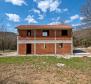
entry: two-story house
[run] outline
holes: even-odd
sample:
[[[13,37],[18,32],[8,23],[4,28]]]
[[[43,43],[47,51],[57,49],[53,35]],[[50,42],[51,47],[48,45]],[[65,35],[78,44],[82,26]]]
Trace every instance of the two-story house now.
[[[58,25],[21,25],[17,27],[18,33],[19,35],[17,37],[17,51],[19,55],[34,54],[57,54],[55,55],[59,54],[57,55],[62,54],[72,54],[73,52],[72,36],[72,27],[67,25],[60,24]]]

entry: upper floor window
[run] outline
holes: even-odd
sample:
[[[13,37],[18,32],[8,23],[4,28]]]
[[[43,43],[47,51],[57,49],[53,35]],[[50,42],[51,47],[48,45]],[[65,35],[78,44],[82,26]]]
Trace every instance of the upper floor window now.
[[[43,30],[42,35],[42,36],[46,36],[44,37],[49,36],[49,30]]]
[[[31,30],[27,30],[27,36],[31,36]]]
[[[66,30],[62,30],[62,36],[67,36],[68,35],[68,31]]]

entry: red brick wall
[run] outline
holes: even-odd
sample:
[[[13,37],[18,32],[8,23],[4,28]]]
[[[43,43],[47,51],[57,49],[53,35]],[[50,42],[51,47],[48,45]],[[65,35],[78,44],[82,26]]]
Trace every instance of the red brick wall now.
[[[26,44],[19,44],[18,47],[19,51],[17,52],[21,55],[25,55],[26,53]]]
[[[41,44],[36,44],[36,54],[55,54],[55,44],[48,44],[47,42],[46,47],[47,48],[44,48],[44,44],[43,43]],[[42,30],[36,30],[36,37],[37,35],[36,40],[54,40],[55,38],[55,30],[49,30],[49,36],[47,37],[43,37],[42,34]],[[58,43],[57,45],[57,49],[56,47],[57,51],[56,49],[57,54],[70,54],[71,52],[71,44],[69,44],[65,43],[64,45],[63,43],[63,48],[60,48]],[[29,37],[27,37],[27,31],[25,30],[19,30],[19,40],[22,40],[20,39],[25,40],[23,39],[28,40],[33,40],[34,38],[34,30],[30,30],[33,32],[31,32],[31,36]],[[70,40],[72,36],[72,30],[68,30],[68,36],[63,37],[63,35],[62,37],[59,30],[56,30],[56,35],[57,33],[56,37],[57,35],[56,39],[59,40]],[[19,54],[26,54],[26,44],[19,44]],[[34,44],[32,44],[31,49],[32,49],[31,54],[34,54]]]
[[[36,44],[36,54],[54,54],[55,52],[54,53],[55,48],[54,44],[45,44],[46,46],[46,48],[44,48],[44,44]]]
[[[44,48],[44,44],[43,43],[41,44],[36,44],[36,54],[55,54],[55,44],[48,44],[50,43],[45,44],[46,46],[46,48]],[[60,47],[59,44],[56,44],[56,54],[71,54],[71,44],[64,43],[63,46],[63,48]],[[19,44],[19,54],[22,55],[26,54],[26,44]],[[34,44],[31,44],[31,54],[34,54]]]
[[[36,39],[39,40],[54,40],[55,38],[55,30],[49,30],[49,36],[47,37],[43,37],[42,34],[42,30],[36,30]],[[60,31],[62,30],[56,30],[56,35],[57,33],[56,37],[58,40],[69,39],[71,39],[72,34],[72,30],[68,30],[68,36],[61,36],[61,32]],[[22,38],[24,39],[26,37],[28,39],[34,39],[34,30],[31,30],[31,36],[29,37],[27,37],[27,31],[25,30],[20,30],[19,33],[19,39],[23,39]]]
[[[34,54],[34,44],[31,44],[31,54]]]
[[[59,45],[58,43],[57,45],[57,54],[71,54],[71,44],[69,43],[64,43],[62,49]]]
[[[18,30],[19,34],[19,36],[23,37],[27,37],[27,31],[25,30]]]

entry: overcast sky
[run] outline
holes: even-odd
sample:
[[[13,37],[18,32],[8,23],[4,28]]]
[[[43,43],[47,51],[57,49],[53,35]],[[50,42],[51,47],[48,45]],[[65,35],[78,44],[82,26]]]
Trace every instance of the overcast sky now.
[[[81,24],[81,20],[84,18],[80,16],[80,11],[81,7],[85,2],[85,0],[0,0],[0,23],[4,23],[7,27],[9,32],[10,31],[15,31],[15,27],[18,25],[25,24],[42,24],[40,25],[45,24],[60,24],[61,21],[65,22],[65,24],[69,24],[73,26],[76,26]]]

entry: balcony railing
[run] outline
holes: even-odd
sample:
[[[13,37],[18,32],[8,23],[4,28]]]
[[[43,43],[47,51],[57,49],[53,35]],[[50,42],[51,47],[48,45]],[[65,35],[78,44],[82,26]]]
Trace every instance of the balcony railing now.
[[[18,40],[55,40],[55,37],[24,37],[18,36]],[[72,40],[72,37],[68,37],[67,36],[63,37],[56,37],[56,40]]]

